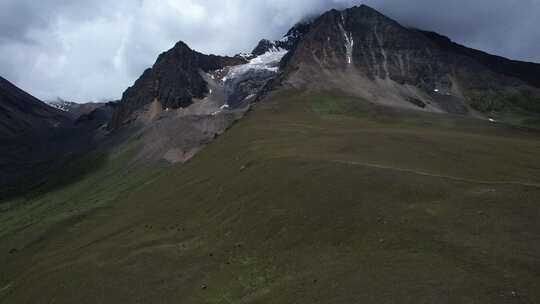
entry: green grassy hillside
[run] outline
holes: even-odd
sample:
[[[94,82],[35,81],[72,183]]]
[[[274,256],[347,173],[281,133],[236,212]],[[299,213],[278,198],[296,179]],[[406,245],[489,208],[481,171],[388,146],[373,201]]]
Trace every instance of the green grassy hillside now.
[[[0,222],[0,303],[540,303],[540,133],[478,120],[385,108],[336,94],[312,95],[282,92],[257,105],[251,113],[185,165],[165,168],[158,164],[127,167],[133,147],[110,155],[92,156],[65,169],[79,172],[82,161],[98,160],[100,165],[65,187],[3,203]]]

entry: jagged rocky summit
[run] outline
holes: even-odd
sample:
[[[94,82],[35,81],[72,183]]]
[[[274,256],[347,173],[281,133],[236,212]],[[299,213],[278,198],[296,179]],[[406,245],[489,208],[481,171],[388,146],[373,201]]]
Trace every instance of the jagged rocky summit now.
[[[147,110],[150,104],[157,102],[162,109],[174,109],[189,108],[196,100],[211,99],[214,106],[210,110],[207,106],[200,114],[216,113],[228,109],[238,108],[254,99],[263,86],[279,72],[281,59],[290,51],[307,28],[305,24],[298,24],[289,31],[282,39],[277,41],[261,40],[252,52],[248,54],[239,54],[233,57],[209,55],[202,54],[191,49],[183,42],[179,42],[170,50],[161,54],[152,68],[146,70],[133,86],[126,90],[110,124],[111,129],[116,129],[126,123],[137,119],[143,110]]]
[[[201,54],[192,50],[181,41],[172,49],[160,55],[153,67],[145,71],[132,87],[125,92],[111,123],[113,129],[136,118],[138,111],[156,101],[164,109],[188,108],[199,100],[212,100],[213,107],[208,107],[200,114],[213,114],[241,107],[253,101],[262,92],[267,93],[280,87],[291,87],[303,90],[336,90],[384,105],[434,112],[481,116],[485,113],[513,108],[518,108],[530,111],[539,111],[539,81],[540,69],[538,64],[512,61],[461,46],[438,34],[405,27],[366,5],[362,5],[344,10],[331,10],[312,20],[295,25],[282,39],[275,41],[262,39],[251,53],[228,57]]]

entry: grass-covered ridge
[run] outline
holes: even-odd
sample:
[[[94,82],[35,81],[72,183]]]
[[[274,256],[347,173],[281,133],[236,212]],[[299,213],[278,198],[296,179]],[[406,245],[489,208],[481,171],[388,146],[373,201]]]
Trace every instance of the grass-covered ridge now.
[[[0,303],[50,302],[77,303],[376,303],[463,302],[497,303],[517,302],[532,303],[539,302],[540,243],[538,239],[540,207],[540,133],[467,118],[385,108],[337,94],[305,95],[284,91],[258,104],[254,110],[187,164],[156,172],[150,168],[124,171],[121,153],[96,171],[67,188],[35,198],[0,214],[0,227],[9,227],[10,233],[0,235],[0,263],[5,266],[0,273]],[[83,208],[98,200],[100,207],[82,216],[68,216],[59,222],[56,211]],[[32,220],[13,218],[31,212]]]
[[[515,89],[513,90],[493,90],[473,91],[469,92],[468,101],[471,107],[478,111],[501,119],[508,123],[520,126],[535,128],[540,128],[539,120],[540,122],[540,98],[537,93],[526,89]]]

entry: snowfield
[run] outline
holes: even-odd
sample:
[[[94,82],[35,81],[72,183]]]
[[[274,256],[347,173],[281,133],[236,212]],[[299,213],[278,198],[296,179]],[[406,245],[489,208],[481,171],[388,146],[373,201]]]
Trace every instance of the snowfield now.
[[[288,50],[274,48],[268,52],[252,59],[246,64],[231,67],[226,75],[221,81],[225,82],[236,79],[240,77],[250,71],[255,70],[267,70],[273,72],[277,72],[279,69],[279,63],[283,57],[287,54]]]

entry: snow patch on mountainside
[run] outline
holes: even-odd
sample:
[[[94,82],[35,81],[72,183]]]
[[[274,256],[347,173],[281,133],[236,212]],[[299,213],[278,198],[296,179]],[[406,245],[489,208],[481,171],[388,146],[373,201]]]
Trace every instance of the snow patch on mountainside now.
[[[219,100],[225,101],[221,103],[208,114],[214,115],[233,110],[246,105],[256,97],[260,89],[264,86],[267,81],[276,76],[279,71],[281,59],[288,53],[287,49],[276,46],[263,41],[264,45],[260,48],[267,51],[259,55],[255,55],[255,53],[237,55],[246,59],[247,63],[234,66],[230,66],[204,74],[205,79],[209,85],[209,93],[206,99]]]
[[[65,101],[61,99],[57,99],[59,100],[51,101],[46,101],[47,104],[52,107],[64,112],[69,112],[73,106],[73,103],[66,101]]]
[[[277,72],[279,69],[279,64],[282,58],[286,55],[288,51],[283,49],[277,48],[272,48],[271,50],[261,55],[250,60],[247,64],[239,65],[231,67],[225,76],[223,77],[222,81],[225,82],[236,79],[240,77],[250,71],[255,70],[265,70],[273,72]]]
[[[342,13],[341,15],[342,23],[339,24],[340,31],[341,31],[344,37],[345,43],[346,54],[347,58],[347,62],[348,64],[352,64],[354,41],[351,33],[346,32],[344,27],[345,25],[345,18]]]

